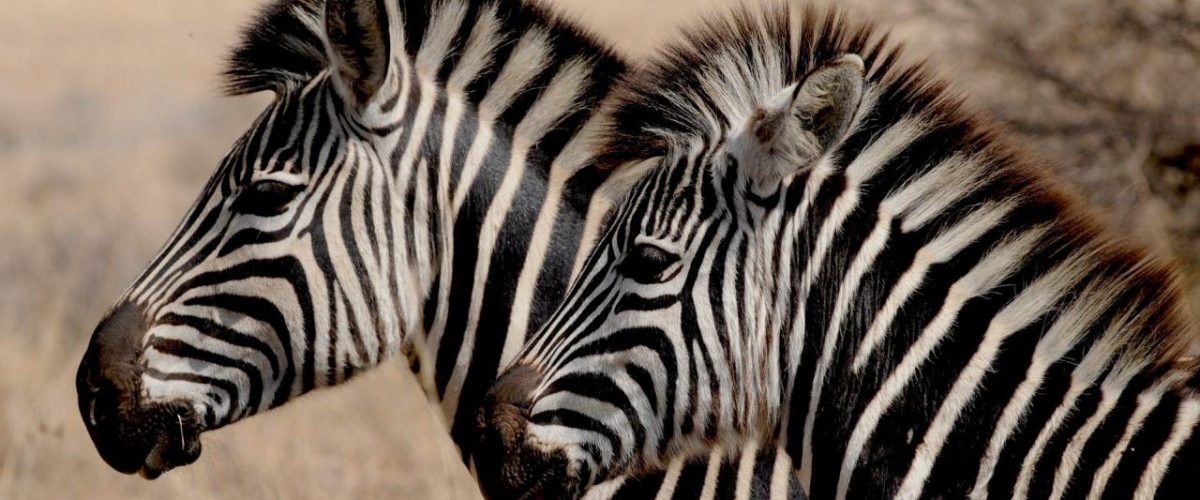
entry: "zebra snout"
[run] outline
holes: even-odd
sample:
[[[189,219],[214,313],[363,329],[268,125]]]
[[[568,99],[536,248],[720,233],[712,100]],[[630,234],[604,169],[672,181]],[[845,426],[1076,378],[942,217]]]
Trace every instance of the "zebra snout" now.
[[[519,365],[505,372],[489,392],[477,415],[479,443],[474,456],[477,477],[483,491],[489,498],[577,498],[585,486],[579,474],[573,472],[565,452],[544,450],[531,441],[527,431],[530,421],[530,397],[541,376],[531,367]]]
[[[128,302],[115,308],[97,327],[77,371],[76,384],[79,409],[86,428],[101,457],[113,468],[122,473],[139,473],[148,478],[153,478],[174,467],[193,462],[200,454],[199,435],[202,429],[199,416],[189,403],[181,402],[141,402],[141,369],[138,361],[142,336],[147,330],[147,322],[140,308]]]

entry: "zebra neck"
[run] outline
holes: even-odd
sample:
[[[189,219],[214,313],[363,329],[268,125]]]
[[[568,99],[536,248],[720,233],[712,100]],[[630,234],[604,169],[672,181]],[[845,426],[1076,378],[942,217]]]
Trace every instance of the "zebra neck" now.
[[[767,414],[780,414],[780,434],[800,463],[802,481],[810,485],[821,482],[820,470],[853,470],[860,458],[883,447],[907,451],[897,462],[910,465],[904,491],[915,497],[946,444],[983,438],[956,434],[956,425],[994,425],[991,443],[972,442],[980,450],[1004,445],[1010,437],[1056,431],[1050,400],[1034,396],[1039,391],[1067,389],[1066,413],[1082,392],[1097,391],[1115,405],[1139,401],[1149,413],[1161,400],[1174,423],[1175,408],[1194,407],[1196,363],[1170,369],[1186,345],[1174,300],[1164,300],[1162,289],[1171,290],[1169,277],[1143,255],[1116,244],[1003,148],[982,140],[971,145],[968,125],[912,115],[865,135],[854,133],[842,148],[843,158],[827,160],[784,190],[777,213],[766,216],[762,229],[772,235],[760,265],[772,272],[757,273],[765,322],[750,326],[764,333],[765,359],[777,359],[765,377]],[[1115,443],[1141,424],[1135,411],[1125,427],[1099,429]],[[983,464],[976,487],[987,488],[992,464]],[[843,495],[852,478],[844,474],[836,490]],[[903,425],[908,434],[891,429]]]
[[[428,126],[440,130],[440,154],[419,160],[430,168],[417,176],[428,176],[439,189],[415,189],[414,210],[402,212],[416,230],[426,234],[413,239],[427,245],[409,253],[424,256],[417,265],[426,285],[420,323],[409,336],[409,358],[429,395],[439,401],[448,422],[455,422],[458,415],[470,415],[496,374],[523,346],[527,333],[539,327],[564,294],[571,274],[597,231],[602,208],[595,206],[593,195],[607,175],[591,167],[586,145],[603,127],[603,117],[590,116],[571,125],[573,135],[552,155],[543,148],[549,129],[537,131],[496,122],[455,92],[430,86],[428,95],[436,96]],[[543,139],[514,135],[517,130]],[[541,103],[559,107],[562,103]]]
[[[406,51],[398,56],[394,106],[390,108],[395,129],[396,213],[407,224],[410,247],[403,250],[421,287],[423,304],[409,318],[405,350],[430,398],[438,401],[458,443],[471,442],[472,415],[500,368],[520,350],[527,332],[538,327],[563,295],[574,267],[587,249],[587,236],[597,231],[600,210],[593,208],[593,195],[609,174],[593,165],[591,145],[606,126],[605,114],[598,111],[625,65],[577,29],[520,2],[438,1],[434,12],[415,12],[409,2],[401,5]]]

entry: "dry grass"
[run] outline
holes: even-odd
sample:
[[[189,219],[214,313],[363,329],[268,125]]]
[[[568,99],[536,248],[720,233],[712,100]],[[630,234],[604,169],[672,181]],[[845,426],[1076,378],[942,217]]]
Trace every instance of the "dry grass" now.
[[[119,475],[102,463],[87,437],[75,408],[74,371],[96,320],[164,240],[221,155],[265,103],[266,96],[223,98],[216,93],[220,58],[258,3],[241,0],[166,2],[159,0],[41,0],[9,3],[0,17],[0,216],[0,498],[299,498],[360,497],[466,498],[478,496],[438,420],[400,364],[391,364],[342,388],[309,396],[280,410],[205,436],[206,451],[198,463],[153,482]],[[647,54],[679,25],[702,11],[738,0],[548,0],[605,33],[619,48],[636,57]],[[954,45],[934,29],[909,30],[905,36],[923,37],[931,48]]]

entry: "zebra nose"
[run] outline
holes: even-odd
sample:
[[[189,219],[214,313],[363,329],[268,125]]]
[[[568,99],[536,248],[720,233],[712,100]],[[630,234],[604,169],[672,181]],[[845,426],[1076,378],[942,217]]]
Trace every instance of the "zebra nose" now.
[[[92,336],[77,373],[77,390],[85,422],[92,426],[105,417],[104,413],[113,410],[120,401],[136,394],[139,388],[140,369],[138,363],[141,339],[149,326],[141,307],[129,302],[124,302],[113,309],[98,325]]]
[[[585,478],[572,465],[564,453],[540,449],[530,441],[527,431],[530,420],[530,397],[541,376],[533,367],[518,365],[507,370],[497,381],[486,397],[477,414],[476,421],[479,439],[474,459],[478,480],[483,491],[488,498],[576,498],[585,486]]]
[[[125,302],[114,308],[99,324],[93,334],[77,372],[76,385],[79,408],[85,424],[102,457],[116,470],[127,473],[135,472],[142,467],[141,457],[134,457],[112,438],[120,424],[120,415],[128,413],[136,407],[140,384],[140,369],[138,363],[141,336],[148,328],[143,310],[133,303]]]

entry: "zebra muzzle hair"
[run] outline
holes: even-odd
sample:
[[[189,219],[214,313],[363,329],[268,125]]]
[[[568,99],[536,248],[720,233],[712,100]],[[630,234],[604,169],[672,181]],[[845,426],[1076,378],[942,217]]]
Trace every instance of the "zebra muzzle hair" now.
[[[508,370],[497,382],[487,396],[477,415],[479,441],[475,456],[475,464],[478,480],[483,491],[489,498],[577,498],[585,485],[580,474],[572,472],[566,453],[546,451],[531,443],[527,430],[530,422],[530,397],[541,376],[531,367],[519,365]]]

